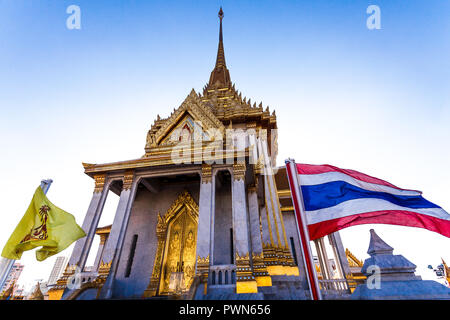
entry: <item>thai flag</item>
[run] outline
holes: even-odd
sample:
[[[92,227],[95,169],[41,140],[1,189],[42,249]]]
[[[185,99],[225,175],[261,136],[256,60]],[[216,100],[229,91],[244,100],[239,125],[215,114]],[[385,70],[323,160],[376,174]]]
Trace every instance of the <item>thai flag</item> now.
[[[311,241],[347,227],[363,224],[389,224],[424,228],[441,234],[450,238],[450,215],[440,207],[423,198],[420,191],[402,189],[383,180],[352,170],[342,169],[329,165],[318,165],[296,164],[298,179],[303,199],[306,221]]]

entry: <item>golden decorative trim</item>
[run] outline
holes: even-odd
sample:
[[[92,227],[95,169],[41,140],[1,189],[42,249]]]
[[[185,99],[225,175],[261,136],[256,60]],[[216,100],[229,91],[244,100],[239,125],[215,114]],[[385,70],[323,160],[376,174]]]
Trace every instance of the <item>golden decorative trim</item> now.
[[[68,278],[74,274],[77,268],[77,265],[70,265],[68,263],[63,274],[57,281],[56,284],[52,289],[57,290],[61,289],[63,290],[66,288],[67,284]]]
[[[244,162],[240,162],[233,164],[233,177],[235,181],[244,180],[246,170],[246,166]]]
[[[202,283],[207,283],[208,278],[209,274],[210,261],[209,254],[207,257],[203,257],[197,256],[196,272],[199,277],[200,275]]]
[[[264,263],[266,266],[269,275],[284,275],[286,274],[283,263],[282,259],[279,256],[278,252],[278,248],[268,243],[263,243],[263,247]]]
[[[134,170],[128,170],[124,173],[123,180],[123,190],[129,190],[131,187],[133,182],[134,176]]]
[[[105,279],[108,275],[111,267],[112,261],[106,263],[102,261],[100,263],[98,271],[99,276],[105,277]]]
[[[268,276],[255,276],[255,279],[258,287],[268,287],[272,286],[272,280],[270,275],[266,275]]]
[[[360,273],[361,274],[350,274],[346,275],[346,279],[351,293],[353,293],[357,286],[360,285],[364,284],[366,280],[366,276]]]
[[[202,164],[201,179],[201,183],[211,183],[212,179],[212,166],[207,164]]]
[[[363,261],[358,259],[352,254],[348,248],[346,248],[345,253],[350,267],[357,267],[362,268],[363,266]]]
[[[95,166],[95,164],[85,163],[82,162],[82,164],[85,170],[86,169],[90,168],[94,166]]]
[[[258,286],[256,280],[252,280],[250,281],[237,281],[236,284],[236,292],[237,294],[246,293],[256,293],[258,292],[257,288]]]
[[[257,123],[255,122],[248,122],[250,123],[246,123],[246,128],[249,129],[256,129],[257,127]]]
[[[258,286],[271,286],[271,279],[267,270],[267,268],[265,264],[264,256],[263,252],[259,253],[252,253],[253,277],[254,276],[257,282]],[[268,285],[269,281],[270,279],[270,285],[269,283]]]
[[[104,245],[105,244],[107,240],[109,235],[107,234],[100,234],[100,245]]]
[[[250,264],[250,260],[248,251],[245,255],[240,256],[238,252],[237,251],[235,255],[236,273],[236,281],[255,281]]]
[[[99,235],[100,239],[100,245],[106,244],[105,243],[109,236],[111,230],[111,226],[113,225],[107,225],[109,226],[101,227],[96,229],[96,234]]]
[[[164,249],[165,239],[163,235],[157,231],[158,244],[153,267],[152,275],[148,286],[144,292],[143,297],[147,298],[155,296],[157,293],[158,286],[160,282],[160,271],[162,262],[162,258]],[[158,214],[158,220],[160,217]]]
[[[198,212],[199,208],[195,201],[192,197],[188,191],[184,191],[174,202],[169,208],[162,218],[160,215],[158,215],[157,232],[161,234],[165,232],[168,226],[169,222],[179,211],[183,206],[187,207],[190,214],[198,221]]]
[[[285,189],[281,190],[277,190],[279,191],[277,192],[279,197],[283,198],[286,197],[291,197],[291,194],[290,189]]]
[[[263,162],[260,157],[254,166],[255,175],[256,174],[262,174],[264,170],[264,166]]]
[[[105,184],[106,174],[96,174],[95,176],[94,174],[95,186],[94,193],[98,193],[102,192]]]

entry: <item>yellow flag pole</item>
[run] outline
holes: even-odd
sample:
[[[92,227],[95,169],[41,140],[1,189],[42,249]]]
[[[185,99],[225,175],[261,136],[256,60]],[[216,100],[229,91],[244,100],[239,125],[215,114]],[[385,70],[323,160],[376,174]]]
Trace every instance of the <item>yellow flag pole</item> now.
[[[8,259],[6,258],[0,257],[0,292],[3,287],[10,272],[16,260],[12,259]],[[54,180],[48,179],[44,180],[41,180],[41,182],[40,186],[44,193],[45,194],[46,194],[51,185],[53,181]]]

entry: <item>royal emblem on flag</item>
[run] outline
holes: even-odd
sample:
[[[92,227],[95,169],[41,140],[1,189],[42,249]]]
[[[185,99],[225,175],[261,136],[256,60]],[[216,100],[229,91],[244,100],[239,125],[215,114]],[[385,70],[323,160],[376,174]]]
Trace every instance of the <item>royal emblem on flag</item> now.
[[[42,205],[39,210],[40,224],[40,225],[31,229],[30,233],[25,236],[20,243],[23,243],[27,241],[40,240],[44,240],[48,238],[47,226],[48,216],[48,211],[52,210],[50,209],[49,205]]]

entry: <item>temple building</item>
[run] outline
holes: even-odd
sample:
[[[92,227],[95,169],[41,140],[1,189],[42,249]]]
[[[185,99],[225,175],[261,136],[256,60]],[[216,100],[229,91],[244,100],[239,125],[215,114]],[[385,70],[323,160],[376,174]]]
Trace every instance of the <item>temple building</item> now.
[[[82,226],[88,236],[77,241],[63,275],[49,292],[50,299],[158,299],[179,296],[188,299],[238,299],[246,297],[257,299],[308,299],[309,293],[285,167],[276,167],[277,149],[277,121],[275,113],[243,96],[233,84],[226,64],[222,29],[223,11],[219,10],[219,40],[216,62],[208,82],[200,94],[192,90],[183,102],[166,118],[158,117],[148,131],[144,155],[138,159],[100,164],[83,163],[85,172],[95,183],[93,195]],[[321,274],[321,285],[325,293],[345,295],[351,293],[346,278],[352,274],[339,233],[315,240],[314,246]],[[99,228],[98,224],[109,192],[117,194],[120,198],[112,226]],[[86,270],[86,262],[96,233],[101,239],[92,270]]]

